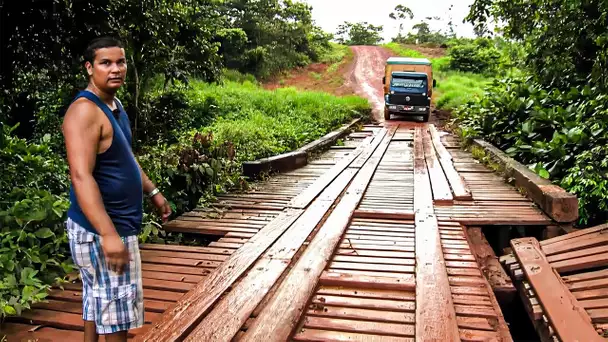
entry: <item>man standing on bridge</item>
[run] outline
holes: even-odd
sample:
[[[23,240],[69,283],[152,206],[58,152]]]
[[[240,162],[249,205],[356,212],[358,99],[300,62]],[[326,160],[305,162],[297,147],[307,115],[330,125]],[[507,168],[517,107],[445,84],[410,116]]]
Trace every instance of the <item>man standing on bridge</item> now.
[[[72,184],[70,195],[71,204],[68,213],[67,228],[73,260],[80,270],[83,283],[84,341],[97,341],[99,334],[104,334],[107,342],[127,340],[127,330],[143,326],[144,316],[141,264],[138,242],[143,213],[143,193],[148,196],[161,213],[164,222],[171,215],[171,209],[164,197],[141,169],[131,150],[132,137],[129,120],[119,100],[114,96],[125,80],[127,68],[125,52],[119,41],[111,38],[97,38],[90,43],[84,53],[86,70],[89,77],[88,87],[76,96],[66,113],[63,124],[63,129]]]

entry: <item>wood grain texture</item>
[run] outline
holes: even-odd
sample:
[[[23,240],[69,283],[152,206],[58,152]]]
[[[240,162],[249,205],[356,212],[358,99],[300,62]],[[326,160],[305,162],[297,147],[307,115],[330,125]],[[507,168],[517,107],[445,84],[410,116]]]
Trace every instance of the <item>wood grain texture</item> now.
[[[547,261],[536,238],[522,238],[511,241],[511,246],[517,258],[522,265],[523,270],[555,332],[562,341],[603,341],[596,332],[591,323],[591,319],[587,313],[580,305],[561,280],[559,276],[552,268]]]
[[[347,226],[371,179],[396,130],[391,128],[387,133],[383,140],[360,170],[342,198],[310,243],[290,272],[277,289],[274,295],[268,302],[253,324],[242,337],[242,341],[285,341],[291,334],[305,308],[308,299],[312,294],[321,274]]]
[[[180,299],[172,309],[165,312],[159,321],[144,336],[138,336],[137,341],[173,341],[183,339],[209,311],[219,298],[257,259],[303,212],[302,210],[289,209],[282,213],[241,248],[236,251],[230,258]]]

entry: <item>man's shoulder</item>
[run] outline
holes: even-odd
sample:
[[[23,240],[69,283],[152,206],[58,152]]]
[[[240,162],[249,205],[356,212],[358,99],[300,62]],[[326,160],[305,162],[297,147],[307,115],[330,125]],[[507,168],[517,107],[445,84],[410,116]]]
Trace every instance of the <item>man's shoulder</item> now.
[[[95,103],[84,98],[79,98],[71,103],[66,112],[63,121],[63,128],[70,127],[77,130],[95,127],[104,125],[99,114],[101,110]]]

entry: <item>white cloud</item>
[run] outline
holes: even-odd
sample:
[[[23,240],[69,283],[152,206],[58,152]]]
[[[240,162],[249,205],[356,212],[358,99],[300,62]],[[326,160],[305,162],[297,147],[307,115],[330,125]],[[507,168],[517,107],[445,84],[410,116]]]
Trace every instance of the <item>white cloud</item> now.
[[[316,24],[327,32],[335,33],[338,26],[345,21],[355,22],[364,21],[376,25],[383,25],[384,29],[383,34],[386,43],[398,34],[398,25],[396,21],[387,17],[399,3],[410,8],[414,14],[414,19],[404,22],[404,32],[409,31],[412,25],[420,22],[426,17],[441,17],[441,21],[433,20],[429,22],[432,30],[446,29],[450,13],[458,36],[474,37],[472,24],[462,22],[468,13],[472,0],[428,0],[424,1],[414,0],[376,0],[372,1],[368,0],[300,0],[307,3],[313,7],[312,14]],[[450,5],[454,5],[451,12],[449,10]]]

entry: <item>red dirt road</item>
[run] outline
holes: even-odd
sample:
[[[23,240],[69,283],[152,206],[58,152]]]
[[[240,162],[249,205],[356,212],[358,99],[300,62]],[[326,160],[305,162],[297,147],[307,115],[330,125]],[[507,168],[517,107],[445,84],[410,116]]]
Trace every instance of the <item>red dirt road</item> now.
[[[368,99],[372,107],[374,119],[379,122],[383,122],[383,111],[384,105],[382,80],[386,59],[393,55],[390,51],[378,46],[351,46],[355,56],[351,68],[346,76],[347,84],[354,90],[357,95]]]

